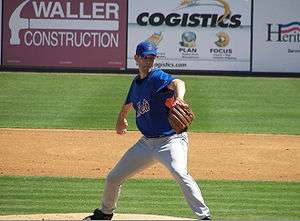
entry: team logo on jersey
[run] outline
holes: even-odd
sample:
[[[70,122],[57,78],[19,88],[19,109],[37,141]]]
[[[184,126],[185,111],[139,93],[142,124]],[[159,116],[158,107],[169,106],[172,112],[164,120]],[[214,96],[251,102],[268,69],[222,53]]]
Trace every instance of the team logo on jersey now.
[[[144,114],[150,111],[150,107],[149,102],[145,99],[142,100],[144,101],[139,101],[137,104],[137,117],[139,117]]]

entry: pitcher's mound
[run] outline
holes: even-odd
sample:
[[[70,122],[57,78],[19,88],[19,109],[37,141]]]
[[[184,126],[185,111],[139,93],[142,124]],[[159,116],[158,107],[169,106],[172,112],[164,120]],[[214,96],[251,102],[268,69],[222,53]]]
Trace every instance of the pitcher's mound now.
[[[80,213],[69,213],[67,214],[42,214],[22,215],[12,215],[0,216],[0,220],[81,220],[85,217],[89,215],[90,214]],[[165,216],[156,215],[140,214],[114,214],[113,220],[191,220],[193,219],[177,217]]]

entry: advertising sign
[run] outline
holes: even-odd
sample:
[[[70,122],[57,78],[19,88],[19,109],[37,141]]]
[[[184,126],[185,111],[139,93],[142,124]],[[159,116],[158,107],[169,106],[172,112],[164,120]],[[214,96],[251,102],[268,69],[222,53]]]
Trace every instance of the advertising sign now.
[[[46,0],[4,0],[4,48],[4,66],[59,67],[108,68],[119,69],[125,68],[126,45],[126,26],[127,0],[95,0],[91,1],[63,0],[56,0],[52,1]]]
[[[246,71],[250,71],[250,48],[251,14],[251,0],[166,0],[162,1],[156,0],[151,1],[129,0],[128,5],[129,14],[128,17],[128,52],[127,56],[128,68],[137,68],[133,58],[136,46],[140,41],[147,40],[153,41],[158,46],[159,54],[155,65],[164,69],[203,70],[223,70]]]
[[[253,71],[264,72],[300,72],[300,13],[299,15],[300,4],[300,0],[287,0],[283,1],[279,0],[255,0],[254,3],[253,38]]]

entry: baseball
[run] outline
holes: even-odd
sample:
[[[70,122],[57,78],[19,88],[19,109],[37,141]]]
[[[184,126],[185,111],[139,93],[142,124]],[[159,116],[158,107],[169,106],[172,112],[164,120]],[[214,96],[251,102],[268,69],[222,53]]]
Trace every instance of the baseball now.
[[[127,119],[124,119],[124,123],[125,127],[122,131],[122,134],[125,134],[127,131],[128,122]]]

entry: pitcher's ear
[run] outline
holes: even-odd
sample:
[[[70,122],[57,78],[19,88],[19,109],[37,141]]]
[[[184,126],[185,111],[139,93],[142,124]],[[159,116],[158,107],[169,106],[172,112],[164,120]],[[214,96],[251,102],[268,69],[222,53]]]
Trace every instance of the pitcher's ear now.
[[[138,67],[138,62],[137,58],[138,60],[138,55],[135,54],[134,57],[135,62]]]
[[[135,54],[134,57],[134,58],[136,62],[139,56]]]

